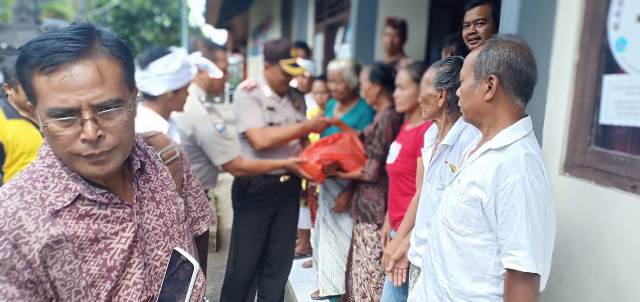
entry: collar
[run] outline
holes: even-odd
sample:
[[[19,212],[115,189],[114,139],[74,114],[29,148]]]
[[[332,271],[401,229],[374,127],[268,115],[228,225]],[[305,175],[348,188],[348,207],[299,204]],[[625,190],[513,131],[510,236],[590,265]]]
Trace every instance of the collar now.
[[[112,203],[109,198],[108,194],[112,194],[109,190],[92,183],[83,178],[75,171],[70,169],[60,158],[55,155],[46,141],[45,141],[37,156],[37,158],[34,164],[40,167],[39,171],[43,171],[43,174],[37,177],[45,182],[42,187],[38,188],[38,191],[45,195],[43,207],[50,213],[58,211],[69,205],[81,195],[90,200],[104,204]],[[145,144],[141,135],[136,134],[135,141],[132,150],[127,160],[130,164],[133,177],[136,178],[145,171],[146,165],[144,161],[145,155],[144,149]]]
[[[458,139],[458,138],[467,127],[471,127],[472,126],[467,123],[466,123],[462,117],[459,117],[447,134],[441,143],[442,145],[446,145],[450,146],[454,144]]]
[[[285,95],[286,96],[281,97],[276,93],[273,91],[264,78],[262,78],[258,80],[258,85],[260,89],[261,92],[268,98],[274,99],[281,102],[287,100],[289,96],[289,94]]]
[[[139,105],[136,120],[136,127],[141,129],[136,132],[157,131],[167,134],[169,130],[170,126],[170,121],[166,120],[160,115],[158,113],[147,107],[143,103],[140,107]]]
[[[512,144],[522,139],[533,131],[533,125],[530,116],[526,116],[508,127],[499,132],[496,136],[483,145],[468,158],[469,164],[489,150],[493,150],[502,148]]]
[[[196,99],[202,103],[206,102],[208,98],[208,95],[205,90],[201,88],[201,87],[194,83],[193,83],[189,86],[188,91],[188,93],[191,98],[191,96],[195,99]]]
[[[444,145],[450,146],[454,144],[463,131],[470,125],[464,121],[461,116],[454,124],[444,138],[440,143],[439,146]],[[425,134],[425,142],[424,147],[432,147],[436,142],[438,135],[439,130],[437,124],[433,123],[430,127]]]

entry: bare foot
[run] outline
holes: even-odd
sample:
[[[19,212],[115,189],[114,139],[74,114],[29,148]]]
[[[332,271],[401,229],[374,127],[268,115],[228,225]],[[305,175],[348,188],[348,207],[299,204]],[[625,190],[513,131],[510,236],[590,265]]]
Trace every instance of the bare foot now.
[[[305,268],[312,268],[313,266],[313,260],[311,259],[309,260],[308,260],[304,262],[303,261],[302,267]]]

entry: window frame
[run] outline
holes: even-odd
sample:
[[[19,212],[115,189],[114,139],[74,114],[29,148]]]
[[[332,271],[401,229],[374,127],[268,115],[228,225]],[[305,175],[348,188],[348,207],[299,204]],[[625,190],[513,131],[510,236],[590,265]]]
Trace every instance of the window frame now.
[[[580,44],[578,64],[577,64],[567,152],[565,156],[564,168],[566,173],[585,179],[590,180],[602,185],[614,187],[631,193],[640,194],[640,157],[600,147],[595,145],[594,123],[597,119],[599,106],[603,71],[604,65],[602,61],[606,54],[601,44],[606,43],[606,29],[608,13],[603,14],[602,12],[608,12],[610,1],[592,0],[586,0]]]

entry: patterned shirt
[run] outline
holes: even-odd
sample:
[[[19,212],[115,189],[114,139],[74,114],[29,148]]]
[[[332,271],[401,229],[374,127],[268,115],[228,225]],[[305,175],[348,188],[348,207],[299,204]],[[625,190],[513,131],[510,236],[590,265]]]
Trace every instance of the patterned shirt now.
[[[357,223],[376,224],[380,226],[384,223],[387,203],[388,185],[388,176],[385,170],[385,164],[389,148],[400,130],[403,123],[403,115],[397,113],[393,107],[389,107],[383,111],[377,113],[373,122],[360,133],[360,138],[363,142],[367,157],[367,161],[363,169],[364,176],[362,180],[354,182],[354,193],[352,197],[352,204],[351,215]]]
[[[206,231],[212,218],[207,200],[199,183],[191,171],[187,158],[183,155],[183,193],[180,197],[169,171],[154,155],[154,149],[144,143],[141,136],[136,136],[136,141],[128,160],[133,173],[134,203],[126,203],[109,191],[86,181],[64,164],[45,142],[33,164],[0,189],[0,296],[3,301],[149,301],[159,292],[165,268],[173,248],[179,246],[193,254],[193,237]],[[191,301],[201,300],[204,293],[204,276],[200,272]]]

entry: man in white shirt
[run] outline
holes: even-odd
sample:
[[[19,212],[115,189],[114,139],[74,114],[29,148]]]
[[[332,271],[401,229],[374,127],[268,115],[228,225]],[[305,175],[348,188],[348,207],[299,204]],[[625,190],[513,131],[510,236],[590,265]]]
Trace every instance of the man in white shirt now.
[[[180,144],[180,136],[176,122],[171,116],[171,112],[182,112],[188,93],[188,88],[197,71],[196,65],[185,49],[172,47],[171,48],[153,47],[141,54],[136,60],[136,84],[144,99],[143,103],[139,106],[135,120],[135,132],[157,131],[167,135],[176,142]]]
[[[544,289],[549,275],[555,232],[554,212],[550,197],[550,187],[540,148],[533,132],[531,118],[525,114],[525,106],[532,96],[537,78],[536,64],[531,50],[524,41],[512,36],[495,36],[466,57],[460,76],[461,85],[457,92],[464,120],[479,129],[482,135],[480,141],[466,152],[460,167],[451,168],[456,174],[448,185],[432,222],[422,266],[424,293],[427,301],[538,301],[540,292]]]

